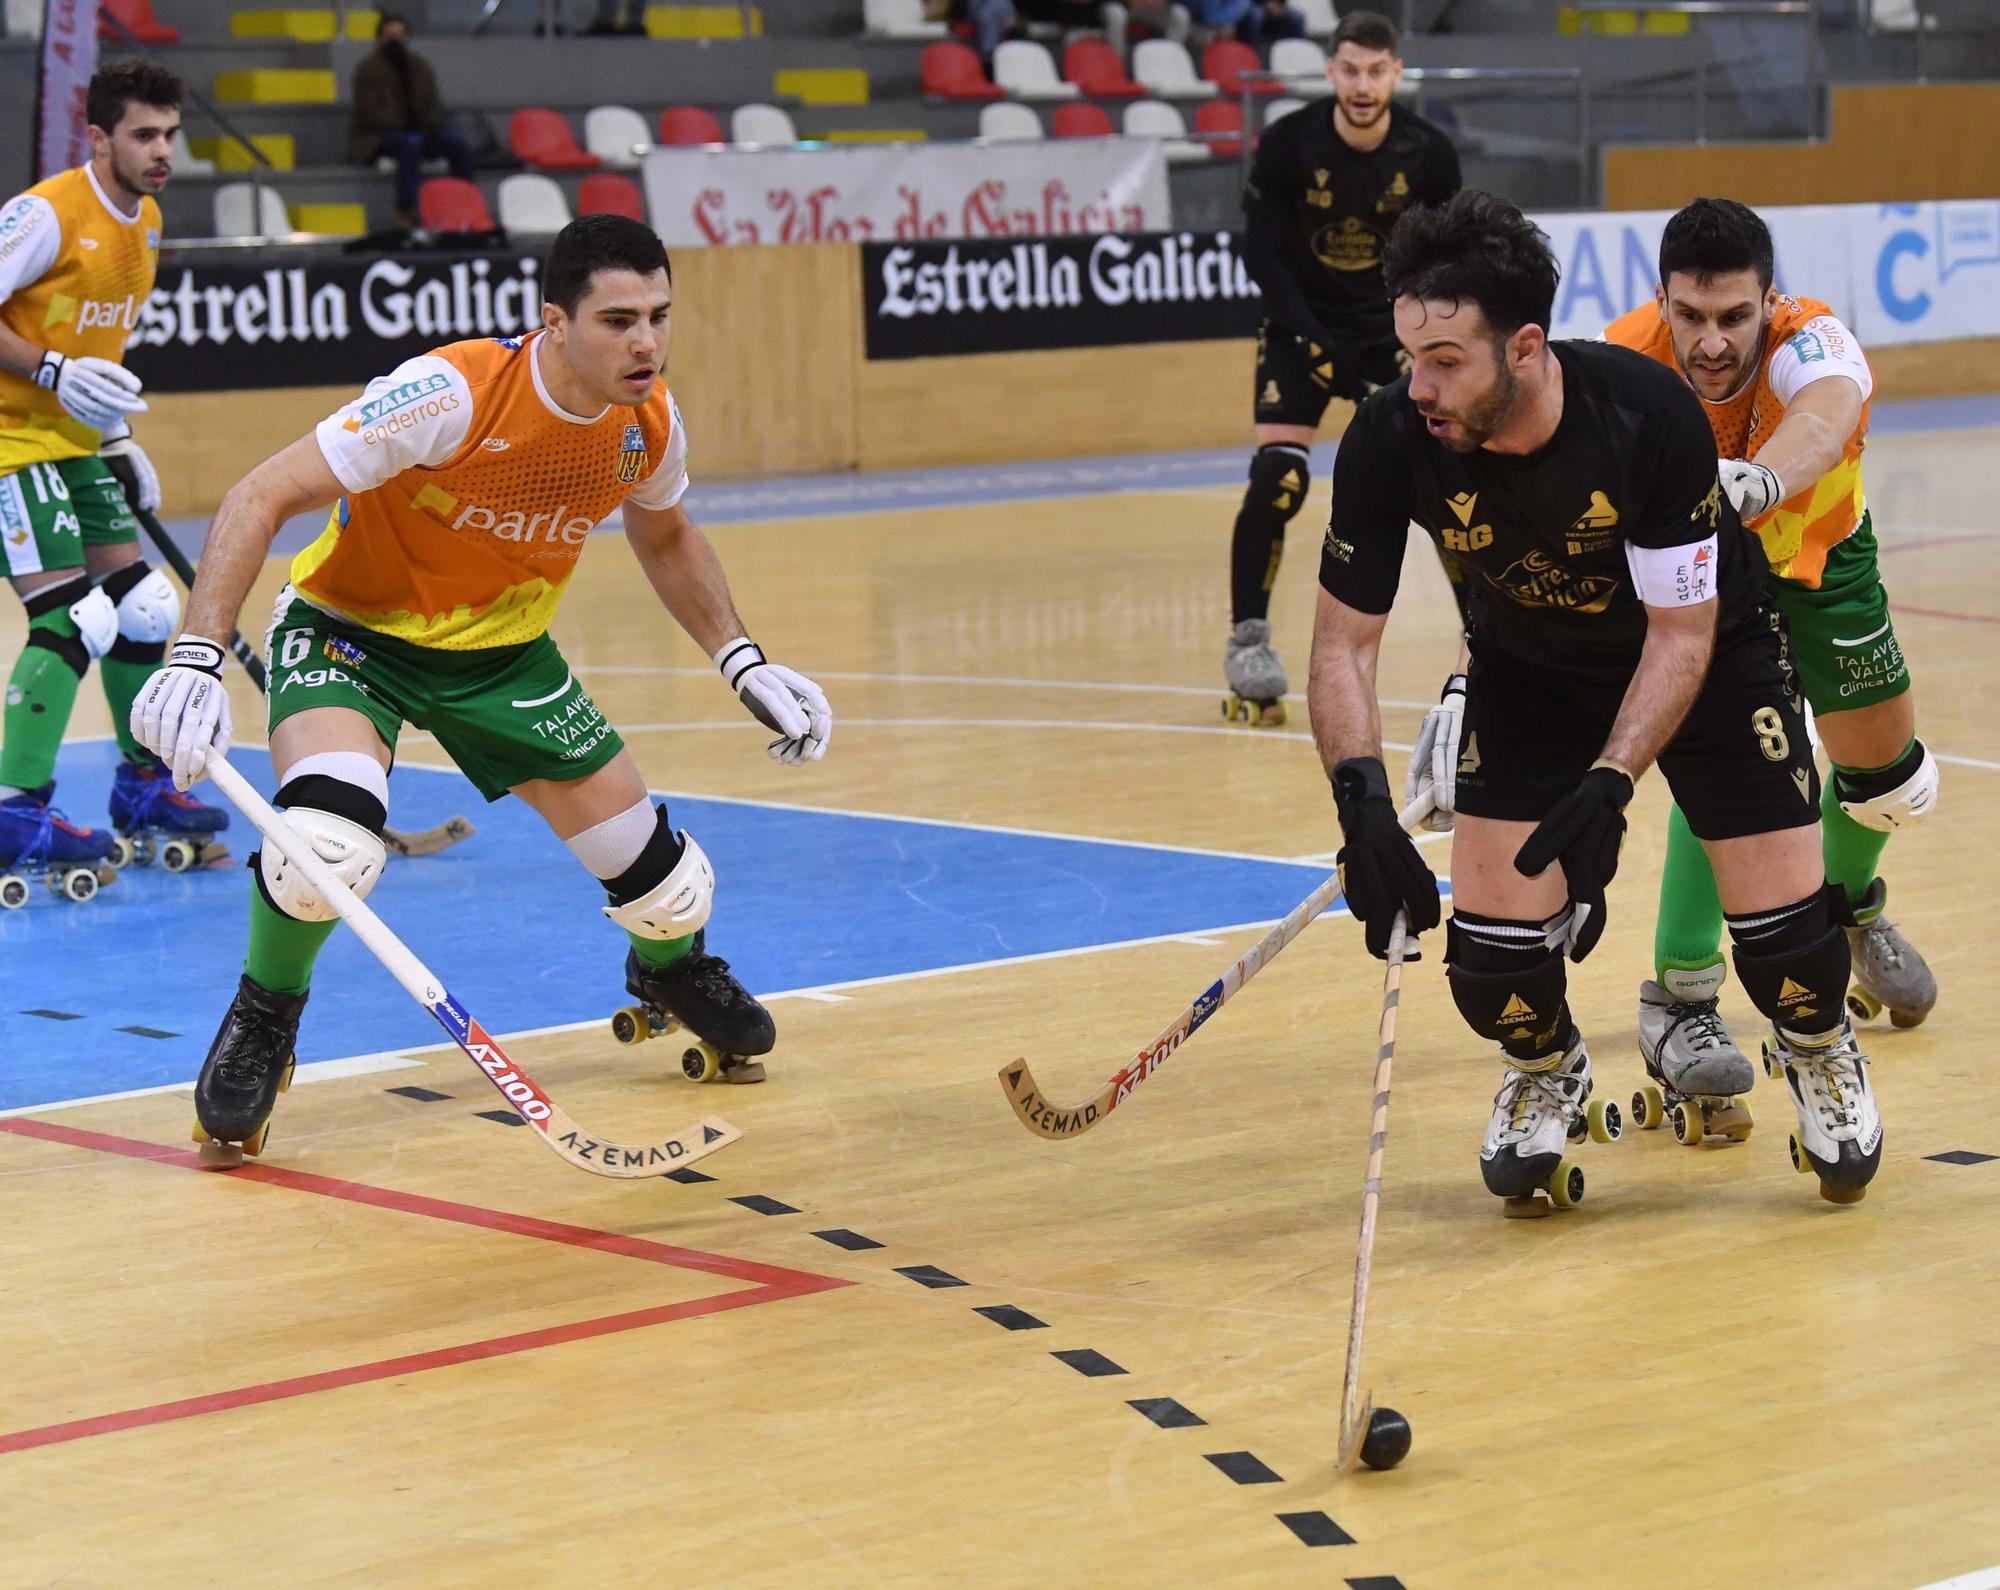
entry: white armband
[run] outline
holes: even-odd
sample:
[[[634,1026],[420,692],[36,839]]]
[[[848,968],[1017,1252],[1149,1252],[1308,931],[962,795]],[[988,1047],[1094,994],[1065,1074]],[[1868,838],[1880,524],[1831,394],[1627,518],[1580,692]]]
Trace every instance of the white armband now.
[[[1628,543],[1626,551],[1637,594],[1644,604],[1656,607],[1686,607],[1712,600],[1717,594],[1718,538],[1713,534],[1702,542],[1664,548],[1649,548]]]

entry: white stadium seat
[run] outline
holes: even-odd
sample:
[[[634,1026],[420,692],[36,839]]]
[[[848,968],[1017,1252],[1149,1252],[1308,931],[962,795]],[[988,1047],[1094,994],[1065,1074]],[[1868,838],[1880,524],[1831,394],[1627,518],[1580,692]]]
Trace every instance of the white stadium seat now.
[[[772,145],[794,144],[798,142],[796,127],[788,112],[777,106],[754,102],[735,107],[730,120],[730,137],[732,142],[739,144]]]
[[[1287,0],[1291,7],[1303,16],[1306,34],[1312,38],[1322,40],[1329,38],[1339,23],[1332,0]]]
[[[1037,113],[1027,105],[1010,102],[997,102],[983,105],[979,121],[979,137],[991,141],[1043,141],[1046,132]]]
[[[609,167],[635,168],[653,145],[652,133],[643,117],[627,106],[597,106],[586,113],[584,131],[586,152],[599,156]]]
[[[1263,127],[1268,128],[1283,116],[1302,108],[1308,101],[1289,96],[1282,96],[1268,101],[1263,112]]]
[[[1178,108],[1157,100],[1139,100],[1126,105],[1123,113],[1122,130],[1126,136],[1158,138],[1164,142],[1164,152],[1170,164],[1206,160],[1209,152],[1205,144],[1190,139],[1186,122]]]
[[[947,37],[949,31],[945,22],[925,22],[923,0],[864,0],[864,27],[869,36],[902,39]]]
[[[172,170],[174,175],[213,175],[216,169],[215,162],[194,156],[188,144],[185,129],[181,127],[176,130],[173,141]]]
[[[1008,40],[998,45],[993,58],[993,81],[1013,97],[1022,100],[1077,99],[1082,91],[1076,84],[1065,82],[1058,77],[1054,61],[1046,47],[1030,40]]]
[[[1309,39],[1281,39],[1272,44],[1268,68],[1272,74],[1287,78],[1324,82],[1327,72],[1327,57],[1323,47]]]
[[[1208,98],[1220,93],[1218,85],[1198,77],[1187,49],[1181,44],[1165,39],[1148,39],[1135,44],[1132,57],[1132,76],[1151,93],[1166,98]]]
[[[213,194],[213,216],[216,235],[221,237],[286,236],[292,231],[289,215],[279,193],[268,185],[256,185],[249,182],[232,182],[219,185]]]
[[[573,220],[569,203],[561,188],[552,178],[536,173],[515,173],[502,178],[498,187],[498,220],[501,227],[511,233],[553,236]]]

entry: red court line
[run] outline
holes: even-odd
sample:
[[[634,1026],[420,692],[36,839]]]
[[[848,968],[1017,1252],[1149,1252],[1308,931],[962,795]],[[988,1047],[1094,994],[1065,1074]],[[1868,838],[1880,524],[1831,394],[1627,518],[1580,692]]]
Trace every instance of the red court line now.
[[[29,1118],[0,1119],[0,1132],[178,1168],[199,1170],[375,1207],[758,1283],[746,1289],[174,1401],[0,1435],[0,1455],[542,1348],[844,1287],[852,1281],[637,1238],[255,1163],[218,1173],[203,1165],[197,1153]]]
[[[1890,604],[1892,613],[1983,624],[2000,624],[2000,616],[1973,614],[1916,606],[1895,602]]]

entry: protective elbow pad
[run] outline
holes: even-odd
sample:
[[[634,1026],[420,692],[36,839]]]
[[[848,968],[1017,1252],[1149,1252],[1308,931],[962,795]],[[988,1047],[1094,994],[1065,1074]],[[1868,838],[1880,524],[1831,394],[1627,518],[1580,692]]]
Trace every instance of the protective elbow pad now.
[[[715,887],[712,865],[697,843],[683,830],[677,836],[682,848],[678,858],[664,876],[631,899],[606,905],[603,913],[623,929],[642,938],[664,941],[689,936],[701,929],[710,917]]]

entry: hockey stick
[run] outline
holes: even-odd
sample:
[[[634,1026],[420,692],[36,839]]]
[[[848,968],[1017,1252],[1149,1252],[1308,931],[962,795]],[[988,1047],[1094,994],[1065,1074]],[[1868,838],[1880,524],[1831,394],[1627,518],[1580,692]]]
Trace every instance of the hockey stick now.
[[[443,823],[414,833],[384,828],[384,843],[399,856],[421,856],[436,853],[471,836],[476,830],[464,816],[454,816]],[[135,516],[162,557],[191,592],[198,573],[151,512],[134,507]],[[267,671],[263,661],[238,630],[231,628],[227,645],[262,694],[269,694]]]
[[[1181,1013],[1159,1036],[1109,1079],[1094,1095],[1067,1109],[1053,1104],[1041,1094],[1024,1058],[1001,1068],[998,1076],[1009,1103],[1025,1128],[1047,1139],[1068,1139],[1090,1130],[1116,1108],[1199,1028],[1315,919],[1340,892],[1338,873],[1328,878]],[[1426,794],[1400,812],[1399,823],[1408,832],[1430,812],[1432,799]]]
[[[1359,1391],[1359,1371],[1366,1307],[1379,1205],[1401,977],[1407,945],[1406,915],[1398,911],[1391,932],[1379,1030],[1378,1062],[1375,1074],[1372,1126],[1365,1171],[1364,1190],[1343,1384],[1338,1466],[1340,1474],[1350,1473],[1367,1436],[1373,1415],[1372,1395]]]
[[[737,1139],[742,1134],[721,1117],[709,1117],[663,1141],[633,1148],[614,1144],[584,1131],[519,1067],[372,910],[327,868],[320,858],[224,757],[210,756],[204,769],[221,790],[304,877],[419,1005],[424,1006],[520,1116],[537,1130],[548,1147],[568,1163],[591,1174],[622,1179],[652,1177],[698,1160]]]

